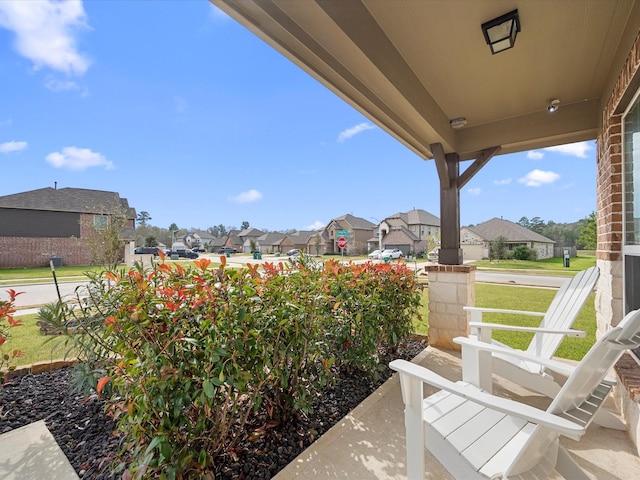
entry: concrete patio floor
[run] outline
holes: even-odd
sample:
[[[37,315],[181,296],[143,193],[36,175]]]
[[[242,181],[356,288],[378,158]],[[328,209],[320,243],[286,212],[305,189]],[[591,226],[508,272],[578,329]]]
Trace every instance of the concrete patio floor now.
[[[397,373],[355,409],[274,477],[275,480],[340,479],[361,480],[406,479],[403,406]],[[42,421],[28,428],[18,429],[0,436],[0,479],[62,480],[78,478]],[[579,443],[563,437],[561,441],[574,458],[594,480],[627,480],[640,478],[640,460],[627,433],[592,425]],[[452,380],[461,379],[459,352],[428,347],[413,360]],[[545,408],[549,401],[546,397],[528,391],[498,378],[493,390],[497,394]],[[425,451],[426,479],[453,479],[438,461]],[[606,406],[611,412],[618,413],[614,402],[610,397]],[[551,479],[563,478],[556,473]],[[424,393],[433,393],[426,387]]]
[[[300,455],[276,476],[274,480],[331,479],[342,479],[375,480],[390,479],[405,480],[405,442],[403,408],[399,381],[397,373],[340,422]],[[640,459],[627,433],[591,425],[579,443],[563,437],[561,443],[586,472],[595,480],[627,480],[640,478]],[[461,376],[460,352],[427,347],[414,361],[451,380],[459,380]],[[548,405],[550,399],[526,390],[502,379],[495,378],[494,393],[544,408]],[[454,479],[427,450],[425,456],[426,479]],[[619,413],[611,397],[606,404],[608,410]],[[425,394],[436,392],[425,385]],[[552,479],[562,479],[560,475],[554,472]]]

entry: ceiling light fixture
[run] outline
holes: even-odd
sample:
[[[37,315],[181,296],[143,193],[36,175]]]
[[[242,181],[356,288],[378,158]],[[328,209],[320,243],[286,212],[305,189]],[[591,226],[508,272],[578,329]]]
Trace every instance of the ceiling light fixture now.
[[[450,120],[450,124],[452,128],[457,129],[464,127],[467,123],[466,118],[464,117],[459,117],[454,119]]]
[[[486,42],[490,47],[492,54],[495,54],[511,48],[514,46],[517,34],[520,30],[520,23],[517,9],[485,23],[481,26]]]
[[[547,110],[550,114],[551,113],[555,112],[558,108],[560,101],[557,99],[552,99],[554,100],[550,100],[550,102],[548,106],[547,105]]]

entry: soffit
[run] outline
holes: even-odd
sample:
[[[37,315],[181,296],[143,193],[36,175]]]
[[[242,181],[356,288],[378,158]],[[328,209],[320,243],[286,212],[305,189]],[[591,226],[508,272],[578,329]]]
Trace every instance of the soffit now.
[[[305,0],[210,0],[422,157],[432,158],[431,144],[441,143],[446,153],[456,152],[464,159],[476,158],[480,151],[495,146],[507,153],[596,138],[601,109],[640,26],[640,3],[635,0],[515,1],[493,0],[395,0]],[[479,27],[482,23],[517,8],[522,28],[513,49],[492,56]],[[546,111],[547,103],[555,97],[561,100],[560,108],[552,115]],[[464,116],[468,124],[461,129],[452,129],[449,120]]]

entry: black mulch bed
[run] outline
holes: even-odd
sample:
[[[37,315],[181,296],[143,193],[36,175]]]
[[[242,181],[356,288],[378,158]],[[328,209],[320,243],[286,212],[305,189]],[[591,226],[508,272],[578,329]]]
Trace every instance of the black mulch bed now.
[[[104,412],[104,403],[100,400],[71,394],[69,390],[69,368],[63,368],[55,371],[16,378],[0,389],[0,434],[39,420],[44,421],[81,479],[116,479],[121,477],[111,471],[111,463],[116,457],[120,441],[115,424]],[[270,479],[317,439],[360,403],[394,373],[387,366],[377,382],[357,374],[341,376],[334,387],[325,390],[315,403],[313,413],[302,416],[287,424],[266,430],[266,434],[257,440],[240,442],[233,453],[219,463],[218,479]],[[427,346],[425,339],[414,338],[402,344],[395,355],[383,358],[381,364],[386,365],[395,358],[412,359]],[[255,418],[255,426],[265,425],[265,418]]]

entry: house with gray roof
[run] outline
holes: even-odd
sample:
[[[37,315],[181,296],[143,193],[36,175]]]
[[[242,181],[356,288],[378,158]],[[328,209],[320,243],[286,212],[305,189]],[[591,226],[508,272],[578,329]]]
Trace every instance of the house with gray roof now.
[[[368,242],[372,235],[376,226],[375,224],[363,218],[354,216],[350,214],[346,214],[331,220],[325,228],[326,235],[322,235],[326,238],[325,245],[325,253],[341,253],[338,243],[339,238],[338,233],[346,233],[347,245],[344,252],[351,255],[366,254],[368,247]]]
[[[127,199],[121,197],[115,192],[75,188],[47,188],[39,189],[0,197],[0,268],[47,266],[52,258],[60,259],[65,265],[90,265],[92,261],[92,253],[89,247],[89,238],[108,223],[112,215],[126,215],[126,224],[121,233],[121,238],[125,241],[135,240],[135,230],[136,210],[129,206]],[[122,259],[125,259],[125,249],[123,245]]]
[[[257,238],[265,234],[265,232],[256,228],[251,227],[241,231],[238,236],[243,242],[241,251],[245,253],[252,253],[252,240],[255,245],[257,250]]]
[[[538,259],[552,258],[554,254],[554,247],[556,242],[518,224],[499,218],[494,218],[488,221],[472,227],[462,227],[460,234],[460,241],[464,260],[479,260],[483,258],[489,258],[491,243],[499,237],[504,237],[506,241],[506,247],[511,250],[518,246],[523,245],[536,251]]]
[[[385,218],[378,226],[375,236],[369,240],[369,250],[389,248],[393,249],[398,248],[406,255],[412,252],[418,253],[427,251],[431,245],[439,244],[440,226],[440,219],[434,215],[422,209],[414,209],[408,212],[400,212]]]

